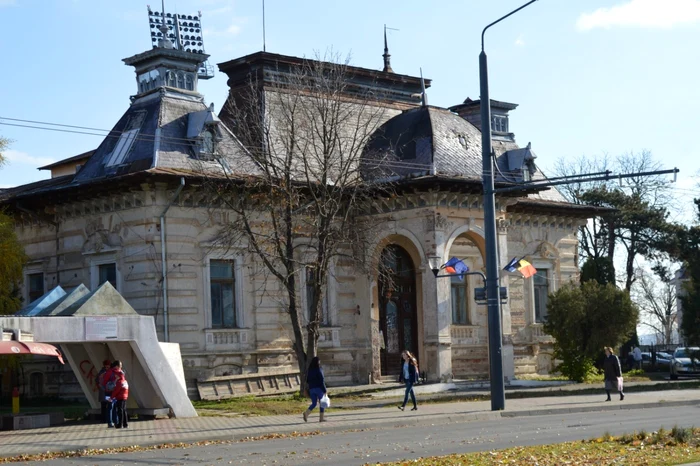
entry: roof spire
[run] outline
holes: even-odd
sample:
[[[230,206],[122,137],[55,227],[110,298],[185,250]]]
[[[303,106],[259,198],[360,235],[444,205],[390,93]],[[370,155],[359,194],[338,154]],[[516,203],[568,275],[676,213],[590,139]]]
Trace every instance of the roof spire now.
[[[166,21],[166,15],[165,11],[164,0],[162,0],[162,20],[160,28],[159,28],[162,34],[163,38],[159,42],[159,47],[168,49],[172,49],[173,45],[168,36],[169,32],[169,28]]]
[[[385,23],[384,25],[384,55],[383,53],[384,65],[383,72],[393,73],[390,62],[390,55],[388,50],[387,37],[387,32],[386,34],[387,28]]]
[[[422,101],[421,105],[426,108],[428,105],[427,92],[426,94],[425,82],[422,73],[422,68],[420,68],[421,88],[422,90],[421,95]]]

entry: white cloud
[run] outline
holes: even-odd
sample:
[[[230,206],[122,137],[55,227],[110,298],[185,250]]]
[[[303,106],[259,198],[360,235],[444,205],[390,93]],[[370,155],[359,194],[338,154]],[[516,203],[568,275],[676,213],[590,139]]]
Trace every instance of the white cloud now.
[[[33,156],[27,153],[15,150],[8,150],[2,153],[6,158],[9,164],[17,164],[28,165],[38,167],[44,166],[52,163],[57,160],[49,157]]]
[[[678,25],[695,23],[700,21],[700,0],[632,0],[609,8],[600,8],[591,13],[582,13],[577,20],[576,26],[579,31],[586,31],[598,28],[608,29],[616,27],[662,28],[667,29]]]
[[[525,42],[524,37],[521,33],[516,39],[514,43],[516,46],[521,47],[525,46]]]
[[[222,29],[216,28],[205,28],[203,31],[204,37],[224,37],[228,37],[235,36],[240,34],[242,30],[242,26],[248,22],[248,17],[233,17],[230,21],[229,26]]]
[[[230,12],[233,8],[229,5],[210,10],[204,10],[202,16],[206,18],[214,17],[214,18],[224,13]]]

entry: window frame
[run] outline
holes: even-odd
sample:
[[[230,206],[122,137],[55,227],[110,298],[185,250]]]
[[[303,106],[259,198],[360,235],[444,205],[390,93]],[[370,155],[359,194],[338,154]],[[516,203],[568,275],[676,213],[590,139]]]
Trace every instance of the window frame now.
[[[115,289],[120,293],[122,292],[123,286],[119,264],[114,255],[110,255],[102,258],[92,258],[90,265],[90,287],[91,291],[95,291],[100,285],[99,280],[100,266],[114,264],[116,275],[116,284]]]
[[[553,274],[553,270],[550,264],[545,265],[539,264],[533,264],[537,271],[537,273],[543,272],[545,276],[545,285],[535,285],[535,275],[532,276],[530,281],[531,295],[531,305],[532,313],[531,311],[532,322],[538,324],[543,324],[546,320],[546,316],[548,315],[546,307],[548,301],[547,296],[554,291],[552,286]],[[538,307],[537,305],[538,301],[537,297],[538,293],[543,287],[546,294],[545,293],[543,315],[538,318]]]
[[[471,312],[471,300],[473,291],[471,289],[469,276],[465,275],[462,281],[457,277],[450,277],[450,304],[452,312],[451,321],[452,325],[463,325],[467,326],[472,325]],[[455,288],[459,289],[459,288],[463,289],[464,299],[464,321],[461,322],[455,311],[455,307],[454,292]]]
[[[508,117],[504,115],[493,114],[491,115],[492,121],[492,131],[498,133],[508,133]]]
[[[203,266],[202,276],[203,280],[203,308],[205,315],[205,329],[224,330],[243,329],[248,327],[248,319],[245,310],[245,301],[243,293],[243,285],[244,281],[243,272],[244,256],[241,254],[213,254],[206,257]],[[233,265],[235,327],[213,327],[211,293],[211,261],[231,261]]]
[[[26,271],[26,303],[27,305],[33,302],[38,299],[46,293],[45,275],[43,271]],[[32,276],[36,276],[41,275],[42,290],[41,294],[32,299],[32,289],[31,291]]]
[[[201,132],[200,154],[204,154],[211,155],[215,154],[216,148],[216,138],[215,134],[213,130],[208,128]],[[207,147],[206,141],[208,136],[211,142],[210,147]]]
[[[211,329],[233,329],[238,328],[236,294],[236,286],[235,261],[228,259],[212,259],[209,263],[209,269],[210,275],[209,279],[210,301],[210,307]],[[220,324],[214,324],[214,318],[213,314],[214,310],[214,295],[211,288],[216,284],[225,285],[230,285],[233,294],[232,299],[232,325],[226,324],[226,310],[222,302],[221,313],[218,320]],[[230,277],[213,277],[211,273],[212,267],[215,263],[230,267]]]
[[[133,128],[122,132],[111,154],[109,155],[105,164],[108,167],[121,164],[129,153],[140,130],[139,128]]]
[[[310,309],[311,301],[309,298],[309,291],[310,291],[308,279],[308,273],[314,269],[312,266],[305,265],[301,274],[301,290],[304,321],[304,325],[308,324],[310,320]],[[319,326],[324,327],[331,326],[330,321],[328,301],[328,283],[326,283],[326,290],[323,295],[322,306],[322,318]]]

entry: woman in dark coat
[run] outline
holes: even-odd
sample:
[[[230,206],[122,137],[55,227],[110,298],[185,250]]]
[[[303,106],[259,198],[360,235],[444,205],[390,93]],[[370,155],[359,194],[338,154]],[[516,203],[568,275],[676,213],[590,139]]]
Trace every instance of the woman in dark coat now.
[[[624,400],[624,394],[622,388],[621,375],[622,377],[620,361],[617,356],[613,354],[613,349],[610,347],[606,347],[605,352],[606,356],[604,360],[604,379],[607,398],[605,401],[611,401],[611,390],[619,390],[620,396],[620,401]]]
[[[308,417],[311,412],[316,406],[317,402],[327,393],[325,382],[324,374],[318,357],[314,357],[311,362],[307,374],[307,385],[312,402],[308,409],[303,414],[303,418],[306,423],[308,421]],[[324,417],[324,407],[320,404],[320,415],[319,422],[325,422]]]

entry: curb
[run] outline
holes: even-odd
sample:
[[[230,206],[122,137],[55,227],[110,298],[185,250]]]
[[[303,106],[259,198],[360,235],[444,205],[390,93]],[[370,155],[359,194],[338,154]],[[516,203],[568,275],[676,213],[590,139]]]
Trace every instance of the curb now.
[[[664,401],[641,403],[632,403],[622,404],[622,403],[600,406],[561,408],[539,409],[523,411],[505,412],[500,413],[501,417],[509,418],[540,415],[547,415],[565,413],[571,414],[575,413],[598,412],[602,411],[629,410],[643,408],[670,407],[699,405],[700,400],[677,400],[675,401]]]
[[[635,409],[644,408],[685,406],[700,405],[700,400],[679,400],[677,401],[617,404],[585,407],[569,407],[515,411],[483,411],[466,413],[442,414],[418,414],[396,419],[376,422],[364,425],[348,424],[342,422],[334,423],[332,417],[322,427],[317,423],[277,428],[274,434],[312,433],[317,432],[321,434],[345,432],[364,429],[371,430],[390,427],[397,428],[424,425],[435,422],[441,424],[493,420],[530,416],[580,413]],[[244,433],[231,433],[215,435],[207,434],[206,438],[195,438],[169,442],[157,441],[140,441],[136,444],[132,441],[103,441],[99,448],[116,448],[133,446],[148,447],[169,444],[190,444],[203,441],[229,441],[234,442],[243,440],[247,438],[270,435],[269,429],[259,428],[246,429]],[[47,451],[56,452],[78,451],[82,449],[95,449],[95,446],[86,445],[79,447],[50,449]],[[47,452],[46,448],[30,448],[25,449],[21,454],[38,454]],[[8,456],[0,456],[0,458],[17,456],[20,454],[13,454]]]

